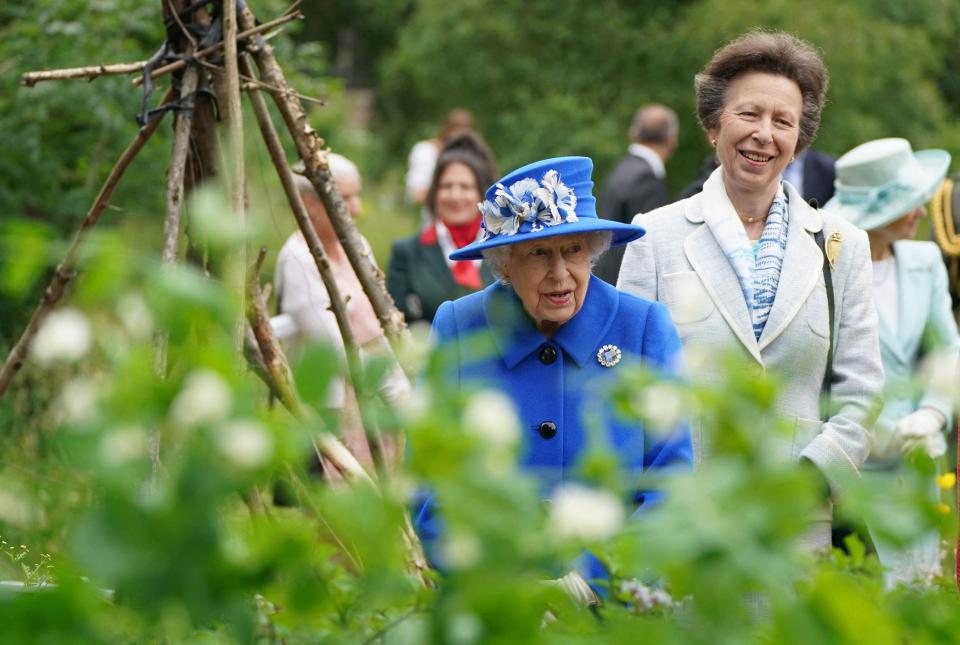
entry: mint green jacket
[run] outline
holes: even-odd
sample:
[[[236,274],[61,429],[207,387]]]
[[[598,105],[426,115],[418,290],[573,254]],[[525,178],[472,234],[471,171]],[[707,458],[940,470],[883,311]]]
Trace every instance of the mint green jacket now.
[[[947,418],[949,429],[954,412],[947,385],[918,373],[918,365],[924,357],[937,353],[943,361],[952,362],[955,373],[958,368],[956,362],[960,353],[960,334],[952,312],[945,267],[939,249],[935,243],[926,241],[903,240],[893,244],[898,288],[898,320],[895,326],[879,312],[879,331],[881,358],[886,376],[884,406],[877,427],[877,433],[892,432],[897,421],[921,407],[935,408]]]

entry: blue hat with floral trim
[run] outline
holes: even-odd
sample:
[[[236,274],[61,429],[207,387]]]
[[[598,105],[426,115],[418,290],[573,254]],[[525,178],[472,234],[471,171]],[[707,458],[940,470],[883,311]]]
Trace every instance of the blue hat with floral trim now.
[[[486,191],[484,201],[478,205],[482,216],[482,234],[481,239],[450,254],[450,260],[467,260],[480,259],[484,249],[513,244],[539,238],[603,231],[613,232],[611,246],[626,244],[643,236],[646,232],[642,227],[599,218],[596,213],[596,201],[592,194],[592,179],[593,161],[587,157],[560,157],[535,162],[522,167],[508,174]]]

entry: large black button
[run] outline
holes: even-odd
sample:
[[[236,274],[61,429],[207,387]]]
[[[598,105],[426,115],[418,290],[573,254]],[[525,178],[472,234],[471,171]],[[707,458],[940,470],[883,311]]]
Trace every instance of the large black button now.
[[[538,430],[541,437],[545,439],[550,439],[554,437],[557,433],[557,426],[554,422],[550,421],[544,421],[539,425]]]
[[[556,361],[558,354],[556,348],[548,345],[543,348],[539,354],[539,358],[541,362],[548,365],[553,363]]]

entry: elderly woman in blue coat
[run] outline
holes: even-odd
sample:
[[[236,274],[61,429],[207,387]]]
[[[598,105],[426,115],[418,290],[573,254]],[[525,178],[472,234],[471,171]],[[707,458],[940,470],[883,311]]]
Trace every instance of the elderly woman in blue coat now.
[[[671,432],[648,433],[642,423],[617,417],[607,399],[618,374],[638,364],[671,376],[680,370],[680,342],[665,306],[621,292],[590,274],[593,261],[608,247],[633,241],[645,233],[641,227],[597,218],[592,193],[592,160],[584,157],[563,157],[536,162],[515,170],[488,189],[480,206],[483,217],[482,239],[451,254],[451,260],[484,259],[500,280],[481,291],[441,305],[432,324],[435,342],[455,356],[452,379],[456,388],[479,386],[499,388],[513,400],[525,430],[520,457],[522,467],[536,475],[548,500],[556,486],[575,477],[577,463],[587,447],[586,417],[600,419],[610,445],[623,470],[634,475],[653,469],[690,466],[693,457],[689,430],[684,424]],[[427,504],[417,515],[417,527],[428,543],[437,533],[436,519]],[[632,501],[634,509],[651,505],[658,493],[639,490]],[[478,356],[475,350],[478,335],[486,336],[493,351]],[[588,575],[601,573],[594,565]]]
[[[953,408],[948,384],[922,381],[916,377],[919,358],[936,356],[952,365],[956,373],[960,336],[952,313],[946,273],[938,246],[930,241],[913,241],[919,219],[926,214],[924,207],[941,183],[950,164],[950,155],[944,150],[924,150],[914,153],[909,142],[898,137],[869,141],[847,152],[837,163],[836,196],[824,207],[844,217],[868,233],[873,272],[873,294],[878,313],[881,356],[886,377],[884,405],[876,425],[871,454],[863,469],[869,476],[894,478],[902,465],[902,456],[918,448],[934,459],[946,453],[945,435]],[[875,542],[888,585],[922,579],[940,574],[939,537],[934,531],[904,549],[894,548],[878,538]]]

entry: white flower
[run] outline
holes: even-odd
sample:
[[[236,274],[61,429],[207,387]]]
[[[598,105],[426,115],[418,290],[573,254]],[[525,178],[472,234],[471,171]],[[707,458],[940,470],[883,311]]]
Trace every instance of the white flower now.
[[[79,424],[92,419],[96,413],[97,395],[97,389],[92,383],[89,377],[75,377],[64,384],[56,403],[55,408],[57,413],[58,423]]]
[[[578,483],[568,483],[556,488],[551,505],[549,522],[551,527],[560,537],[596,541],[607,539],[615,533],[624,520],[624,508],[617,496],[606,490],[592,489]]]
[[[138,294],[131,293],[124,296],[117,304],[117,314],[126,331],[133,337],[140,339],[146,338],[153,332],[153,320],[149,309],[142,297]]]
[[[11,526],[24,527],[30,523],[34,516],[34,511],[27,499],[19,494],[0,488],[0,520]]]
[[[411,394],[403,404],[401,408],[402,414],[405,420],[409,423],[417,423],[428,417],[432,409],[433,405],[430,389],[425,386],[421,386],[414,389]]]
[[[460,569],[472,566],[478,562],[482,553],[482,545],[475,535],[462,532],[452,532],[443,539],[443,558],[445,565],[455,569]]]
[[[519,428],[520,424],[513,403],[509,397],[501,391],[493,389],[486,389],[478,392],[471,397],[466,406],[463,413],[463,426],[465,431],[486,441],[496,449],[511,448],[517,443],[520,433]]]
[[[102,462],[112,466],[120,466],[145,456],[148,448],[148,435],[143,428],[136,426],[128,426],[111,431],[104,435],[100,442],[99,455]]]
[[[258,422],[251,420],[236,420],[227,424],[217,432],[217,445],[220,452],[231,464],[241,469],[250,470],[259,468],[269,462],[273,455],[274,444],[272,436],[264,426]]]
[[[180,392],[172,403],[170,414],[173,421],[180,425],[189,426],[219,421],[227,416],[230,410],[232,398],[230,389],[227,383],[217,372],[207,369],[198,369],[188,375]]]
[[[677,386],[665,383],[655,383],[644,388],[640,395],[640,413],[648,422],[652,429],[669,430],[682,419],[684,412],[684,400],[681,392]]]
[[[483,633],[483,623],[477,616],[471,613],[463,612],[458,612],[450,616],[447,622],[447,641],[456,645],[479,642]]]
[[[78,360],[88,353],[92,345],[93,338],[91,326],[85,315],[76,309],[65,308],[50,313],[40,327],[34,339],[31,355],[36,362],[42,366],[50,365],[56,362],[66,362]]]
[[[623,581],[621,588],[624,592],[630,594],[632,601],[632,609],[638,613],[645,613],[657,608],[673,606],[674,602],[670,594],[661,589],[650,587],[636,580]]]

